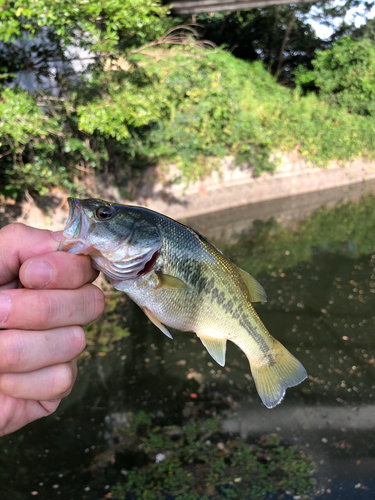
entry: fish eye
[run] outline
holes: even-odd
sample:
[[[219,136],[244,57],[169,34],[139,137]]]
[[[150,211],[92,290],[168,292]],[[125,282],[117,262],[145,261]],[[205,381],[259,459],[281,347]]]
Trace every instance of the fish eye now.
[[[111,218],[115,215],[115,210],[112,206],[108,205],[107,205],[99,207],[95,212],[95,215],[96,219],[101,221],[105,220],[109,220]]]

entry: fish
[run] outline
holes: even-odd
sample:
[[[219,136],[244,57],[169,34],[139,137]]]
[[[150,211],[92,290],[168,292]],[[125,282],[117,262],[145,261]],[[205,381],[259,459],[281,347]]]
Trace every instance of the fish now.
[[[273,408],[281,402],[285,395],[286,389],[300,384],[307,376],[305,368],[284,346],[269,333],[254,309],[252,303],[268,301],[264,289],[256,279],[226,258],[220,250],[201,234],[193,229],[164,215],[142,207],[123,205],[98,199],[81,199],[69,198],[69,214],[59,249],[74,254],[89,255],[94,268],[104,273],[115,288],[124,292],[142,309],[151,322],[168,337],[173,338],[167,327],[196,334],[214,360],[221,366],[225,365],[227,340],[237,345],[249,359],[251,373],[258,393],[266,408]]]

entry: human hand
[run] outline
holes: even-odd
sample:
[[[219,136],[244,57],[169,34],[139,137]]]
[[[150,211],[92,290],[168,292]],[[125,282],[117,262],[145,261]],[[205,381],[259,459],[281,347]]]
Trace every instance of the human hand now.
[[[63,397],[69,394],[75,381],[77,370],[74,359],[84,350],[86,339],[82,327],[98,318],[104,309],[104,297],[100,289],[91,284],[98,274],[92,267],[89,257],[57,252],[61,234],[37,229],[20,224],[11,224],[0,230],[0,436],[12,432],[37,419],[53,413]]]

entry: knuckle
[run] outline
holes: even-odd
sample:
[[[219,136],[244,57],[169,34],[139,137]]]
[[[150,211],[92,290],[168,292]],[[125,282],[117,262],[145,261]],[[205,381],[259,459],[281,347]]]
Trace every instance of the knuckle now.
[[[40,405],[44,410],[46,414],[45,416],[52,415],[57,409],[58,408],[61,401],[61,399],[56,399],[58,400],[48,401],[38,401]]]
[[[51,303],[50,295],[47,291],[46,293],[38,293],[38,303],[32,312],[37,312],[37,314],[30,314],[33,319],[33,327],[36,328],[43,327],[41,328],[46,329],[53,321],[55,314],[55,309],[52,302]]]
[[[0,337],[0,342],[1,362],[0,364],[2,372],[11,372],[17,367],[19,367],[22,361],[23,345],[20,338],[20,335],[15,331],[8,330],[1,332]]]
[[[85,296],[86,307],[87,315],[85,325],[89,324],[96,319],[103,313],[105,305],[105,300],[103,292],[99,288],[94,285],[86,285]]]
[[[11,396],[15,393],[16,385],[16,381],[15,377],[10,374],[5,373],[0,375],[0,391],[6,394]]]
[[[86,336],[84,330],[79,326],[72,326],[68,328],[69,343],[69,347],[72,352],[72,356],[75,358],[85,349],[86,345]]]
[[[76,374],[76,369],[75,364],[69,363],[64,364],[60,365],[56,368],[53,390],[54,397],[59,398],[65,397],[67,395],[71,392],[75,380]]]
[[[78,259],[76,255],[68,254],[66,254],[68,259],[70,259],[71,272],[72,278],[74,275],[74,283],[75,285],[82,282],[83,278],[83,274],[82,264],[80,259]]]
[[[94,285],[92,285],[94,289],[95,301],[94,300],[95,306],[95,316],[96,318],[100,316],[104,311],[105,305],[105,298],[103,293],[99,288]]]
[[[76,255],[71,254],[64,252],[60,252],[53,255],[55,261],[54,263],[57,269],[56,281],[62,282],[63,283],[67,282],[67,278],[70,280],[68,285],[69,289],[75,289],[82,280],[82,266],[80,265]],[[66,269],[69,268],[69,275],[67,275]]]
[[[0,231],[0,238],[5,238],[9,237],[13,238],[20,235],[25,232],[26,225],[21,223],[12,223],[3,227]]]
[[[76,289],[91,281],[93,272],[90,259],[87,256],[70,254],[65,252],[61,252],[53,254],[53,262],[56,269],[56,274],[55,281],[63,284],[70,289]],[[67,276],[66,269],[69,268],[69,281],[67,282]]]

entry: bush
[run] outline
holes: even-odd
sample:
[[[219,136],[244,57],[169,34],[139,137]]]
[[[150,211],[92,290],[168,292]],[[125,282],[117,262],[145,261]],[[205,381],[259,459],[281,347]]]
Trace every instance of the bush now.
[[[321,97],[331,104],[341,107],[352,113],[363,115],[375,116],[375,44],[368,39],[354,41],[348,37],[335,43],[330,50],[317,52],[316,57],[312,62],[314,68],[311,72],[300,66],[296,74],[296,82],[305,90],[317,89]]]
[[[50,186],[59,186],[69,191],[74,191],[77,187],[73,180],[78,177],[76,167],[86,169],[90,167],[99,167],[101,159],[106,159],[106,152],[100,145],[100,141],[91,138],[91,143],[95,143],[95,150],[90,147],[90,140],[78,134],[73,135],[69,122],[69,117],[63,108],[57,113],[48,113],[47,102],[42,103],[46,106],[38,105],[37,99],[21,89],[14,90],[7,88],[0,93],[0,159],[1,163],[0,178],[0,194],[16,198],[26,191],[37,192],[44,195]]]
[[[195,180],[207,173],[216,159],[228,154],[235,155],[238,163],[246,162],[253,165],[257,173],[274,167],[269,161],[270,155],[298,149],[303,156],[312,163],[323,165],[333,159],[347,161],[358,156],[373,157],[375,123],[366,117],[354,117],[344,109],[332,106],[313,94],[302,97],[286,88],[281,87],[260,63],[246,63],[219,49],[210,51],[191,47],[174,47],[166,50],[156,49],[146,55],[139,54],[133,58],[133,65],[125,84],[110,86],[107,94],[83,105],[78,109],[80,128],[90,133],[96,131],[117,139],[128,162],[143,156],[154,162],[175,162],[181,167],[185,180]],[[129,102],[133,97],[138,106],[133,108]],[[140,71],[146,74],[143,79],[135,75]]]
[[[98,133],[86,133],[79,130],[77,110],[84,100],[92,102],[98,94],[105,95],[100,86],[106,60],[110,57],[117,58],[121,53],[132,50],[158,37],[166,30],[168,9],[157,0],[104,0],[100,2],[88,2],[84,0],[65,0],[59,3],[52,0],[17,0],[6,3],[1,12],[0,39],[0,81],[5,85],[0,94],[0,195],[19,197],[26,190],[44,193],[49,187],[60,186],[70,191],[76,189],[75,181],[82,171],[100,168],[108,159],[106,138],[112,130],[100,129],[100,110],[95,123]],[[20,81],[18,75],[24,73],[39,86],[30,95],[19,87]],[[91,58],[85,70],[75,70],[76,57]],[[140,113],[140,104],[133,93],[133,118]],[[115,114],[117,102],[112,102],[109,114]],[[141,118],[133,122],[135,126],[143,123]],[[79,48],[78,57],[71,49]]]

